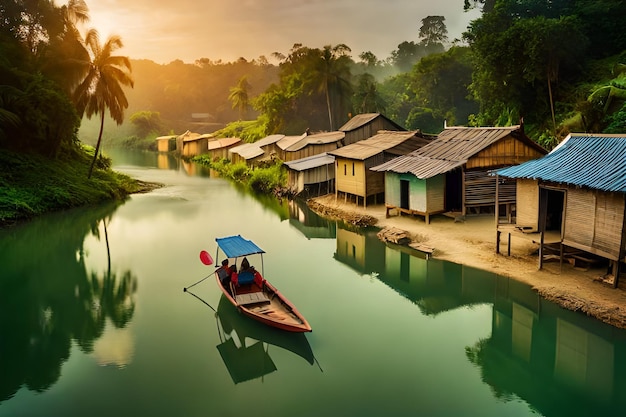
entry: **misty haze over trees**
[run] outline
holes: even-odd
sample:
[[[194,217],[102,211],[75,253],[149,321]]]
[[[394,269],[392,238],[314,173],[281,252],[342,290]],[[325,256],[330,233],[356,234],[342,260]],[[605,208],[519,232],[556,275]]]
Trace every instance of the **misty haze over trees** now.
[[[426,16],[416,28],[417,41],[404,41],[383,60],[367,51],[354,58],[348,45],[328,45],[318,49],[297,43],[287,53],[274,53],[272,65],[265,56],[248,62],[245,58],[226,63],[203,58],[190,65],[177,60],[165,66],[148,61],[133,61],[137,85],[131,94],[130,112],[146,110],[158,111],[168,127],[178,134],[188,128],[207,133],[241,119],[241,110],[227,98],[243,76],[247,78],[248,124],[239,123],[224,131],[250,141],[271,133],[300,134],[308,128],[314,131],[336,129],[356,113],[381,112],[404,127],[434,133],[442,131],[445,119],[448,125],[511,125],[524,120],[527,133],[549,148],[570,132],[622,132],[626,130],[626,111],[623,106],[626,98],[626,37],[621,24],[626,16],[626,4],[618,0],[536,1],[479,0],[464,2],[462,8],[482,8],[482,16],[471,22],[461,42],[449,43],[444,16]],[[191,113],[208,113],[207,125],[193,125]]]
[[[622,27],[626,17],[626,3],[616,0],[480,0],[459,2],[459,9],[480,8],[483,15],[470,23],[462,42],[448,40],[444,16],[428,16],[416,21],[416,40],[403,41],[384,59],[366,51],[355,58],[348,44],[313,47],[295,43],[290,50],[251,60],[241,58],[231,63],[202,58],[190,64],[177,60],[163,66],[148,60],[131,60],[134,88],[123,88],[128,104],[123,128],[115,130],[107,116],[104,138],[135,135],[142,138],[191,130],[208,134],[228,125],[223,134],[239,136],[249,141],[274,133],[293,134],[337,129],[355,113],[380,112],[406,128],[436,133],[447,125],[516,125],[523,117],[527,133],[544,145],[551,146],[570,131],[618,132],[626,129],[625,91],[626,35]],[[80,122],[81,111],[72,95],[81,67],[69,65],[85,44],[74,22],[84,21],[83,1],[75,0],[59,8],[49,1],[36,2],[39,6],[16,0],[9,0],[0,6],[1,85],[0,90],[0,146],[34,150],[52,157],[76,142],[75,130],[81,125],[80,138],[94,144],[98,135],[97,120]]]

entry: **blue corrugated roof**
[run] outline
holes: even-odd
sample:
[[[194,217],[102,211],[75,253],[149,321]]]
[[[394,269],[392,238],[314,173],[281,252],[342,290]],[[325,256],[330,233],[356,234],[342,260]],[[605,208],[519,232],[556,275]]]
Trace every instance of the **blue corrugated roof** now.
[[[519,165],[506,168],[496,171],[498,175],[510,178],[536,179],[546,181],[587,187],[604,191],[619,192],[626,192],[626,135],[576,134],[571,134],[546,156]]]
[[[245,239],[240,235],[232,236],[220,238],[215,238],[218,246],[228,258],[235,258],[255,254],[266,253],[254,243],[252,241]]]

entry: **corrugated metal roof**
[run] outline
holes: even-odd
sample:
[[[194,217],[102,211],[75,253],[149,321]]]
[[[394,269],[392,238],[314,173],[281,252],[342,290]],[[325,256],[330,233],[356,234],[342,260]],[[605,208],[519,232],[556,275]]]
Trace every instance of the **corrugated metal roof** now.
[[[305,135],[298,141],[283,150],[287,151],[291,151],[289,152],[297,151],[309,145],[333,143],[334,142],[338,142],[345,137],[345,133],[340,131],[334,131],[332,132],[327,132],[319,133],[315,134]]]
[[[278,142],[280,140],[286,136],[282,134],[274,134],[261,139],[255,142],[254,143],[258,146],[264,146]]]
[[[513,133],[520,133],[518,138],[529,145],[545,152],[541,147],[521,133],[520,125],[507,127],[448,127],[438,135],[437,139],[422,147],[406,155],[394,159],[370,169],[377,171],[390,171],[400,173],[411,173],[423,180],[449,171],[464,164],[473,156],[504,137]]]
[[[250,159],[255,158],[259,156],[264,155],[265,152],[260,147],[256,146],[253,145],[255,144],[250,144],[254,146],[251,146],[243,149],[238,152],[240,156],[247,160]]]
[[[281,139],[277,142],[277,146],[281,149],[284,150],[301,140],[307,135],[305,132],[304,134],[296,136],[286,136]]]
[[[510,178],[537,179],[552,182],[587,187],[604,191],[621,192],[626,192],[626,135],[578,134],[571,134],[546,156],[515,166],[495,171],[499,175]]]
[[[356,115],[343,125],[339,130],[344,132],[354,130],[368,123],[376,118],[376,117],[381,116],[380,113],[365,113]]]
[[[207,139],[213,137],[213,135],[211,134],[200,134],[189,132],[183,137],[183,141],[186,142],[195,141],[203,139]]]
[[[166,136],[160,136],[155,139],[157,141],[162,140],[166,140],[173,139],[177,137],[177,135],[168,135]]]
[[[232,236],[215,239],[219,247],[229,259],[254,254],[261,254],[265,252],[253,242],[243,238],[240,234],[235,236]]]
[[[302,171],[315,168],[326,165],[334,164],[335,158],[331,155],[329,155],[326,153],[319,154],[300,159],[287,162],[283,163],[291,169],[297,171]]]
[[[255,143],[247,143],[231,148],[227,151],[231,154],[237,154],[246,160],[254,158],[264,154],[264,151]]]
[[[431,178],[437,175],[451,171],[453,169],[463,165],[467,161],[452,161],[435,159],[418,155],[414,151],[409,154],[395,158],[392,160],[377,166],[369,168],[374,171],[389,171],[397,173],[410,173],[421,179]]]
[[[426,145],[430,141],[417,136],[422,134],[418,131],[380,131],[379,133],[367,139],[359,141],[341,148],[329,152],[329,154],[339,157],[360,160],[364,160],[378,154],[407,142],[412,142],[410,148],[407,152],[413,151],[420,146]]]
[[[242,141],[241,140],[240,138],[230,137],[228,138],[222,138],[214,140],[210,140],[208,143],[208,150],[212,150],[229,147]]]

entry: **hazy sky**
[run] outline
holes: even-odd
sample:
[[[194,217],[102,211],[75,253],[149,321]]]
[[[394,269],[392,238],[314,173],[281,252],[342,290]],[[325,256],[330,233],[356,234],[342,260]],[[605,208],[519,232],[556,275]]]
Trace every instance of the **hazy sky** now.
[[[470,21],[479,16],[479,12],[464,13],[462,0],[86,0],[90,10],[91,20],[89,25],[100,32],[103,42],[110,33],[120,35],[125,47],[116,53],[135,59],[150,59],[158,63],[168,63],[178,58],[190,64],[201,57],[213,60],[233,61],[241,57],[251,60],[263,55],[273,62],[271,56],[274,51],[287,55],[295,42],[314,48],[343,43],[350,47],[355,61],[363,51],[371,51],[380,59],[387,59],[402,41],[419,42],[419,29],[425,16],[444,15],[450,41],[460,37]]]

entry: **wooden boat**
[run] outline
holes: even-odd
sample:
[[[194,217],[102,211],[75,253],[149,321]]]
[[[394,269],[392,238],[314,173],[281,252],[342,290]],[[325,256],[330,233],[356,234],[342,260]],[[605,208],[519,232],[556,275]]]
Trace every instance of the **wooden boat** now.
[[[219,267],[215,272],[217,284],[231,304],[238,308],[245,315],[264,324],[280,329],[292,332],[311,332],[311,327],[305,318],[289,300],[269,282],[263,276],[263,257],[264,251],[251,241],[238,235],[216,238],[217,248],[216,262],[222,253],[229,261],[229,265]],[[247,268],[240,267],[247,262],[247,256],[254,260],[261,259],[261,273],[253,267]]]

